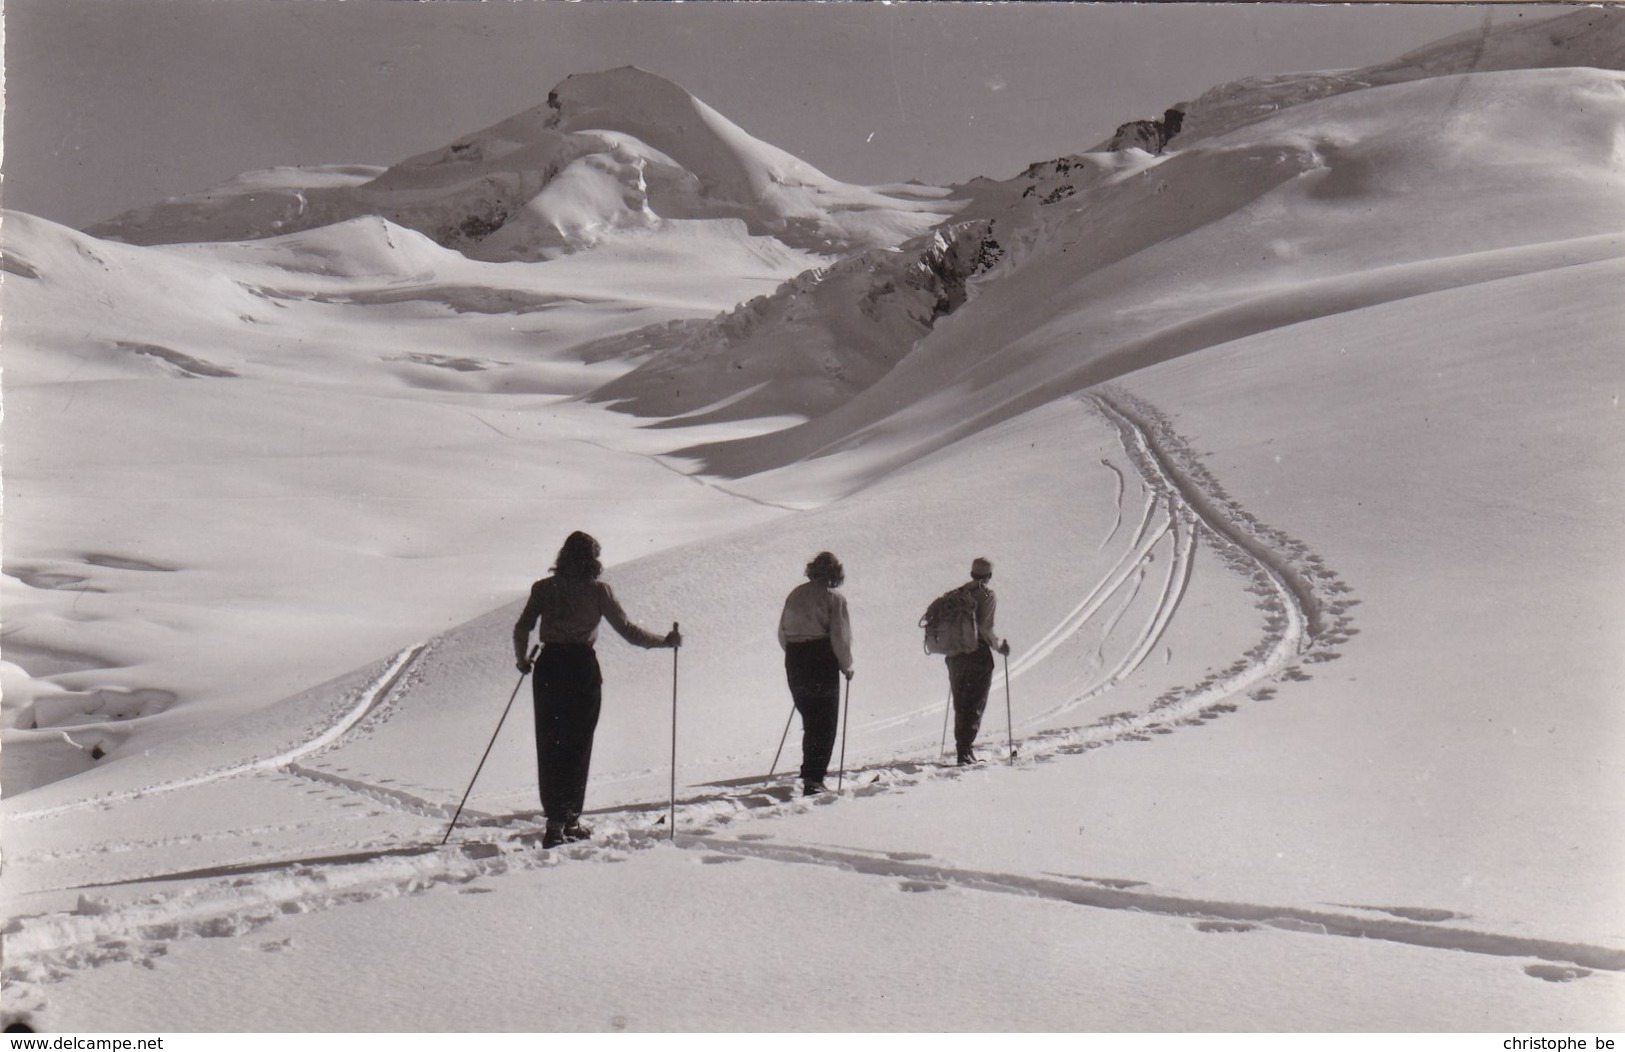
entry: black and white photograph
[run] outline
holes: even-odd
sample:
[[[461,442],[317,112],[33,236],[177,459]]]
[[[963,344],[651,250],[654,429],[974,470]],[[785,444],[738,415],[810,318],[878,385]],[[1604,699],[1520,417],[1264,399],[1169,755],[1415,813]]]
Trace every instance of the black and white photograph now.
[[[824,1034],[916,1035],[1479,1034],[1617,1034],[1625,1026],[1625,9],[1612,4],[635,2],[615,0],[4,0],[4,150],[0,165],[0,692],[0,1024],[40,1034]]]

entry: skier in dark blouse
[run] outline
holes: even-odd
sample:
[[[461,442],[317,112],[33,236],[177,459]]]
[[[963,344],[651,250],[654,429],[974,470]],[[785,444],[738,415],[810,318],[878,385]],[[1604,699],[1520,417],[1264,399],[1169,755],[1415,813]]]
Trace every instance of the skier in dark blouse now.
[[[682,641],[677,630],[662,636],[631,623],[607,583],[601,581],[600,544],[589,535],[578,530],[565,539],[549,576],[533,584],[528,601],[513,630],[514,651],[520,673],[534,672],[533,685],[539,787],[546,824],[543,847],[589,838],[592,831],[580,822],[588,776],[594,735],[600,713],[602,679],[594,648],[599,622],[604,619],[628,642],[644,648],[676,648]],[[526,654],[533,629],[542,648],[533,668]]]

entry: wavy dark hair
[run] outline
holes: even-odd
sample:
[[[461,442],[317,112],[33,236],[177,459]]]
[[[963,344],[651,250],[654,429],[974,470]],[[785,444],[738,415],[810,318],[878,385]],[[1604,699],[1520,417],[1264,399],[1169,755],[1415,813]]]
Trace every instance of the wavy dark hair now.
[[[819,553],[805,568],[805,576],[810,580],[820,581],[832,588],[841,586],[844,582],[844,568],[838,559],[829,551]]]
[[[597,579],[603,570],[599,560],[600,544],[590,535],[581,531],[575,531],[568,536],[558,553],[555,564],[549,571],[558,576],[583,578],[591,580]]]

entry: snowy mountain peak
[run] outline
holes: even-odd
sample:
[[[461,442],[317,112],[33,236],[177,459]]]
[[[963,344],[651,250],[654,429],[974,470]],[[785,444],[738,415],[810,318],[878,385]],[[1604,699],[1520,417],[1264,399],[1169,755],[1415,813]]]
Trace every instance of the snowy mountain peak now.
[[[690,93],[672,81],[629,64],[612,70],[569,75],[550,91],[546,103],[551,125],[564,132],[597,129],[618,130],[643,137],[652,132],[657,134],[663,129],[679,135],[696,130],[698,117],[702,111],[715,112]]]
[[[608,71],[569,76],[549,94],[548,105],[554,112],[553,126],[564,132],[614,131],[630,136],[657,149],[700,177],[710,195],[736,201],[759,199],[775,184],[813,186],[827,189],[838,184],[816,168],[782,150],[753,137],[696,97],[672,82],[632,65]]]
[[[444,246],[487,260],[539,260],[583,249],[628,232],[656,231],[678,220],[742,222],[751,235],[773,238],[797,249],[832,256],[896,244],[923,232],[952,212],[930,188],[903,195],[841,183],[780,148],[756,139],[676,83],[629,65],[600,73],[572,75],[553,88],[545,103],[387,168],[368,181],[317,187],[291,173],[281,184],[263,179],[232,184],[130,212],[88,229],[97,236],[143,244],[258,239],[372,215],[418,231]]]
[[[693,106],[698,100],[677,83],[631,64],[607,70],[568,75],[550,91],[546,105],[563,119],[596,111],[624,112],[648,106],[651,112],[667,107]]]

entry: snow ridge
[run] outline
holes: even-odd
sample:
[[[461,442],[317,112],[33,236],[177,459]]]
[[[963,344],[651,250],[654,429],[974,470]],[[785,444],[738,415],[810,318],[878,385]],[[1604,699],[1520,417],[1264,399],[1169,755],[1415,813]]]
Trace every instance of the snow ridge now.
[[[796,276],[768,295],[759,296],[710,320],[663,323],[586,345],[581,354],[589,362],[611,357],[649,356],[642,364],[584,397],[620,411],[689,423],[776,415],[788,407],[805,416],[817,416],[840,405],[886,376],[934,326],[968,302],[976,281],[998,266],[1004,255],[991,220],[950,224],[893,249],[871,250]]]
[[[1448,76],[1495,71],[1571,67],[1625,70],[1625,11],[1615,6],[1594,6],[1550,19],[1509,23],[1473,30],[1418,48],[1394,60],[1359,69],[1289,73],[1253,77],[1213,87],[1194,100],[1177,104],[1168,112],[1181,112],[1182,119],[1172,132],[1173,148],[1180,149],[1271,117],[1285,109],[1326,98],[1370,88]],[[1095,147],[1093,153],[1116,148],[1116,135]]]

